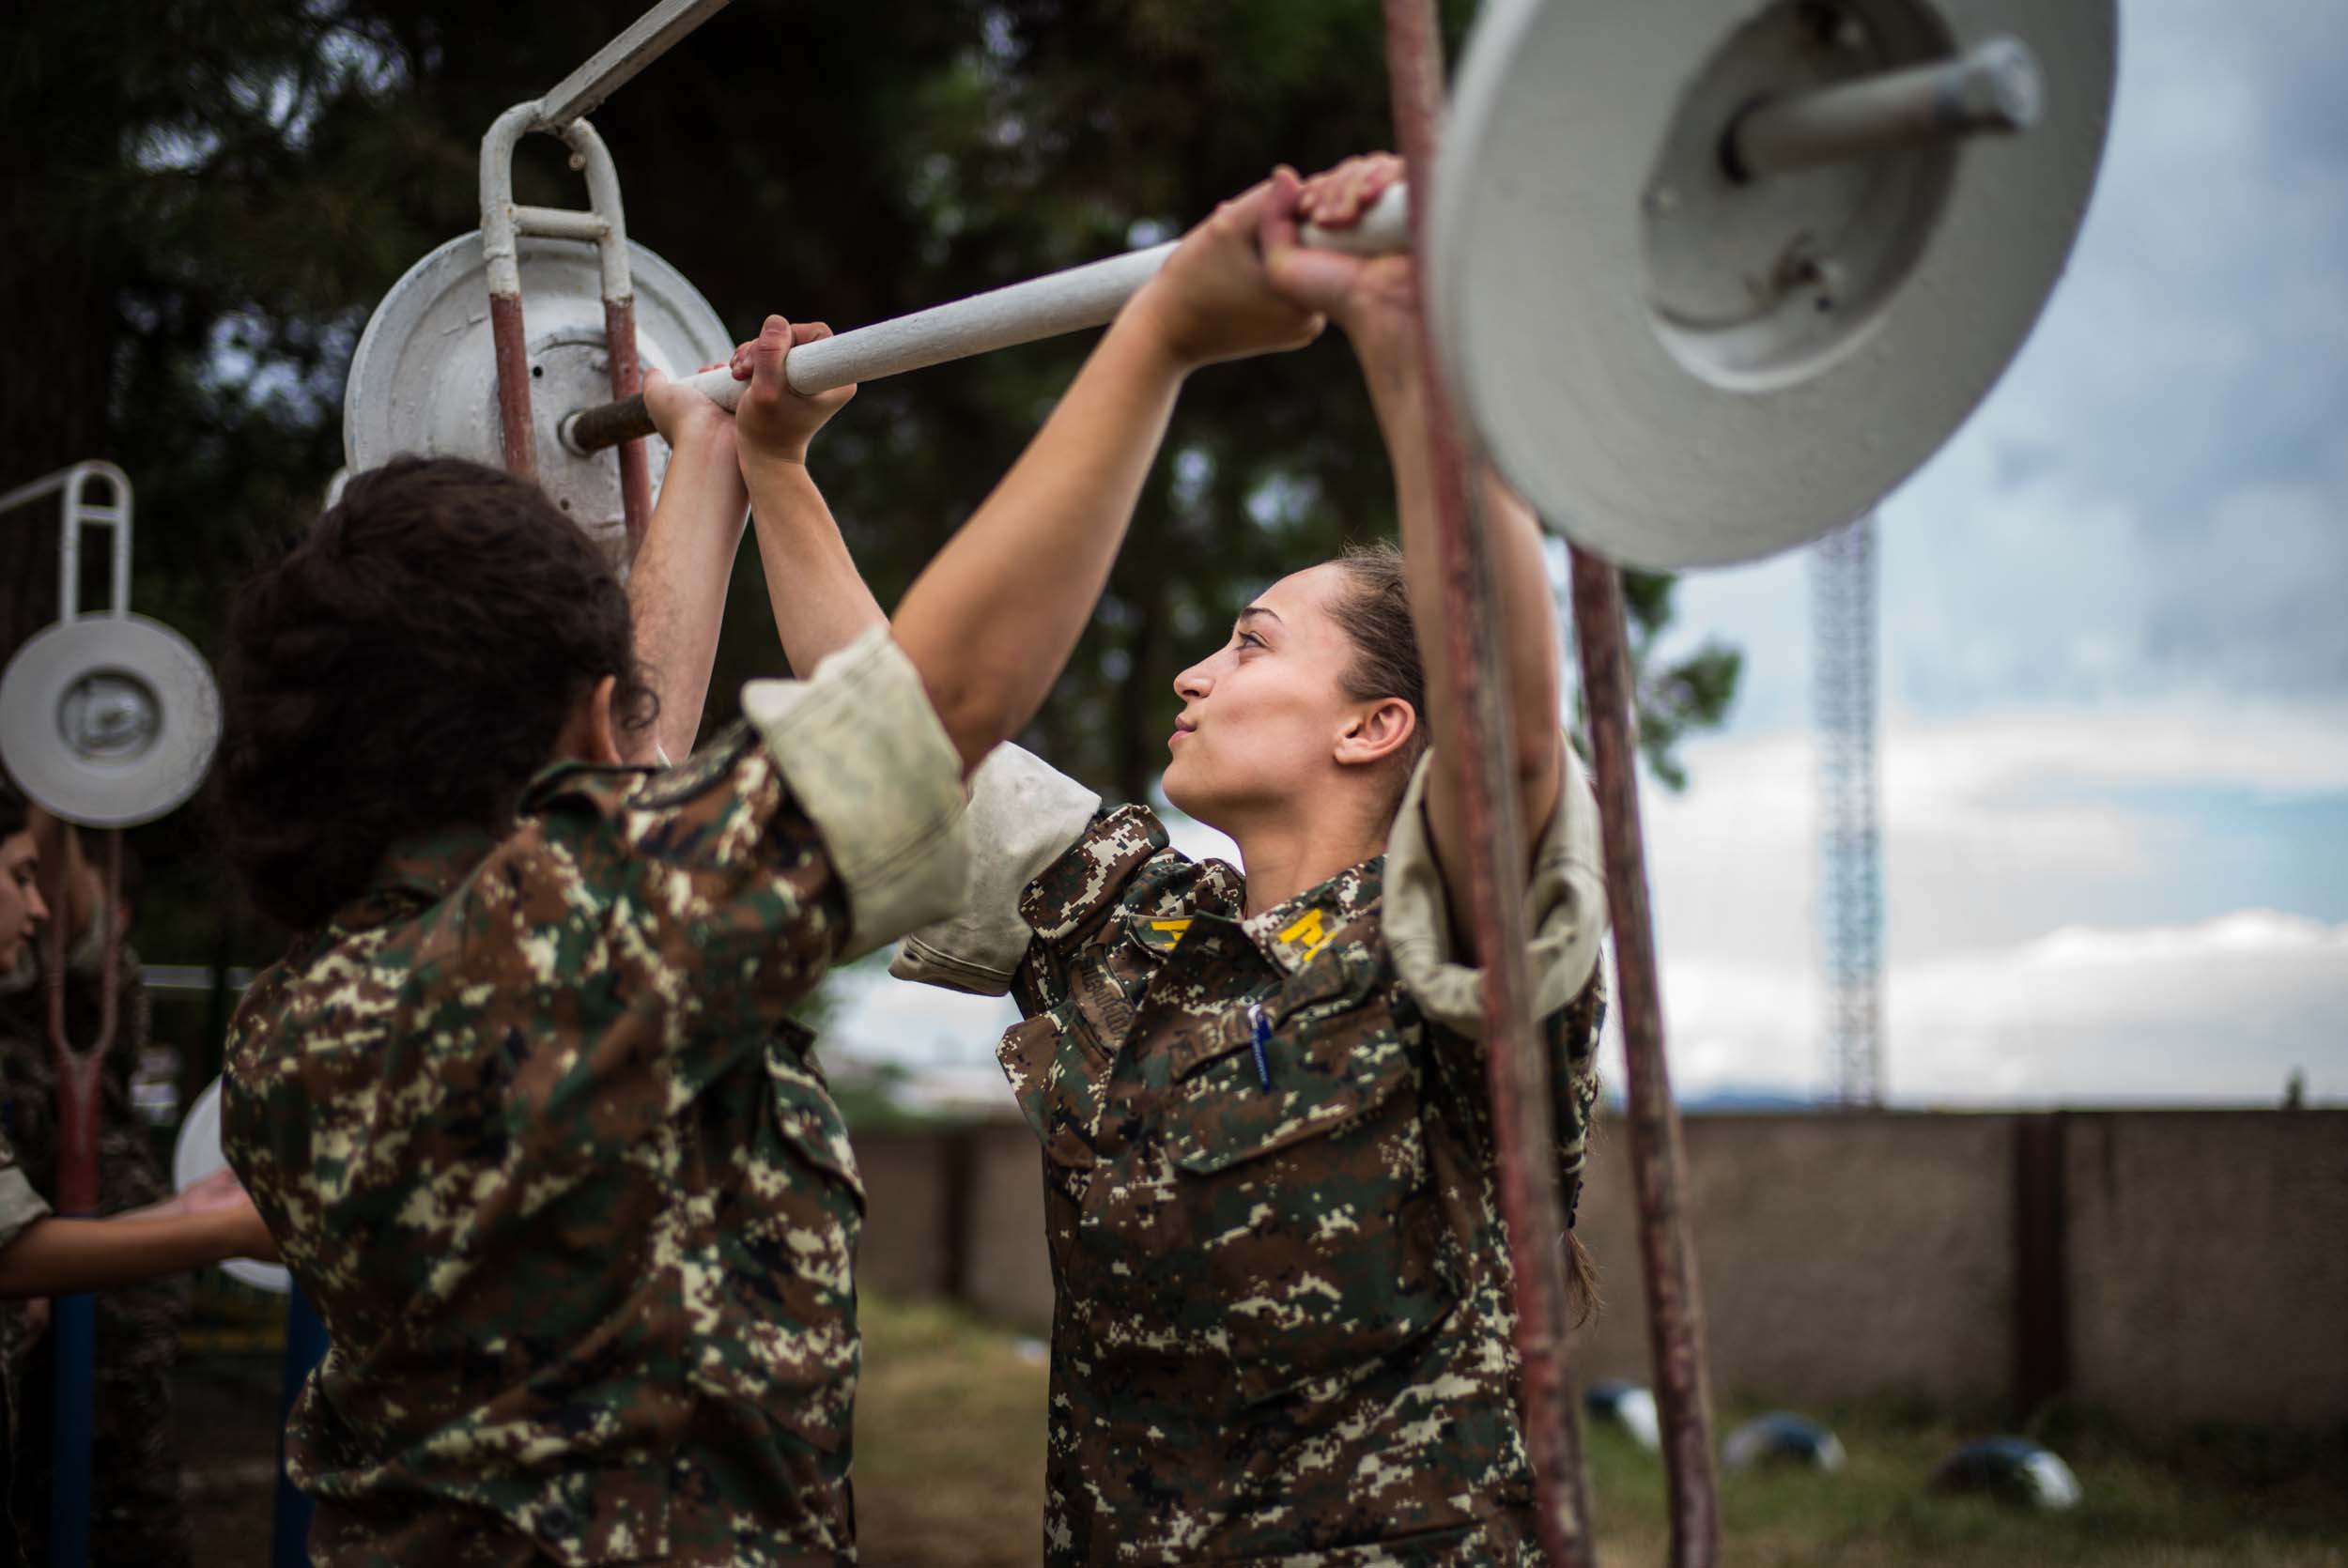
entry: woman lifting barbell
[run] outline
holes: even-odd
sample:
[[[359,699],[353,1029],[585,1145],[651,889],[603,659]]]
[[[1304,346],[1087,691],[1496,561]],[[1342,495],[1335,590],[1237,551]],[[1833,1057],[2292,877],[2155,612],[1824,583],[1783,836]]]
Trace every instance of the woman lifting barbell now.
[[[857,1351],[850,1267],[863,1202],[844,1129],[789,1011],[830,966],[959,906],[966,884],[964,776],[1042,701],[1089,616],[1181,381],[1197,365],[1309,341],[1321,323],[1272,288],[1252,242],[1262,189],[1220,211],[1118,318],[1023,459],[912,587],[892,623],[866,627],[800,683],[752,682],[739,724],[666,774],[621,765],[692,730],[716,629],[664,614],[664,602],[723,582],[744,504],[733,421],[680,384],[648,392],[675,453],[627,598],[594,548],[532,484],[462,461],[403,460],[351,479],[338,504],[244,591],[232,623],[223,780],[236,858],[260,905],[301,934],[245,996],[230,1032],[224,1143],[332,1335],[287,1428],[290,1471],[318,1503],[310,1551],[321,1564],[639,1561],[838,1563],[854,1552],[846,1473]],[[785,462],[844,395],[763,424],[755,460]],[[644,664],[666,668],[671,715],[657,735]],[[1011,627],[999,608],[1014,587],[1027,612]]]
[[[1532,1478],[1518,1413],[1511,1285],[1496,1184],[1475,954],[1447,913],[1465,857],[1460,781],[1426,753],[1457,747],[1442,625],[1410,608],[1436,604],[1432,491],[1410,259],[1363,260],[1295,245],[1295,217],[1343,228],[1400,173],[1395,159],[1354,160],[1301,188],[1282,170],[1260,235],[1272,277],[1300,305],[1336,319],[1355,344],[1394,466],[1403,549],[1355,553],[1276,581],[1241,613],[1227,644],[1176,678],[1183,701],[1163,782],[1169,801],[1237,840],[1245,869],[1181,855],[1148,806],[1115,807],[1012,746],[976,776],[973,898],[960,915],[909,936],[892,971],[959,990],[1014,994],[1026,1017],[999,1048],[1020,1108],[1043,1145],[1055,1304],[1045,1555],[1050,1561],[1353,1560],[1357,1550],[1413,1564],[1538,1561]],[[1559,734],[1556,630],[1535,519],[1494,482],[1482,498],[1511,689],[1523,819],[1541,831],[1523,877],[1537,1007],[1551,1051],[1561,1173],[1571,1204],[1594,1099],[1604,900],[1592,797]],[[769,331],[738,414],[745,462],[785,648],[799,669],[881,620],[811,485],[766,454],[768,422],[791,406],[780,333]],[[1121,533],[1126,508],[1104,503],[1099,531]]]

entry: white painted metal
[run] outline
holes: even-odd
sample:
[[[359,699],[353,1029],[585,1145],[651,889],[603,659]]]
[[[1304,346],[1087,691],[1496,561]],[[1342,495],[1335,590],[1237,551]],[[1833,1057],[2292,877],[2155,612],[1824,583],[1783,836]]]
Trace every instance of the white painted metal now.
[[[788,378],[796,391],[811,393],[922,368],[1105,324],[1162,267],[1181,242],[1170,242],[1070,269],[846,332],[794,349],[788,360]],[[1408,247],[1407,191],[1396,185],[1350,229],[1326,229],[1307,224],[1300,236],[1308,244],[1366,254],[1389,254]],[[691,383],[729,408],[737,406],[745,386],[722,369],[693,377]]]
[[[2044,86],[2034,55],[2016,38],[2002,36],[1986,40],[1955,59],[1873,75],[1761,105],[1738,121],[1733,133],[1733,165],[1753,175],[1783,174],[1828,161],[1870,156],[1914,143],[1948,136],[2023,131],[2034,124],[2044,103]]]
[[[518,233],[595,242],[602,239],[610,231],[610,222],[595,212],[515,204],[511,209]]]
[[[554,87],[533,108],[533,129],[553,131],[594,111],[611,94],[725,6],[729,0],[662,0]]]
[[[442,245],[409,269],[378,304],[355,350],[344,404],[345,463],[356,473],[404,453],[465,457],[495,467],[502,464],[496,377],[481,238],[471,233]],[[619,561],[625,541],[617,456],[610,451],[581,457],[564,449],[555,429],[564,411],[610,399],[597,248],[574,240],[522,237],[516,241],[516,283],[525,297],[537,479],[556,501]],[[676,377],[729,356],[734,341],[703,296],[650,250],[629,246],[639,352],[644,365]],[[665,444],[653,439],[646,453],[656,487],[669,457]]]
[[[223,1080],[216,1079],[204,1088],[190,1105],[182,1120],[173,1153],[174,1188],[181,1192],[227,1165],[221,1139]],[[291,1292],[290,1272],[281,1264],[241,1258],[226,1260],[220,1265],[223,1270],[244,1284],[283,1296]]]
[[[193,646],[170,628],[129,612],[134,494],[127,476],[113,463],[87,460],[0,495],[0,513],[54,495],[59,495],[59,619],[23,644],[0,674],[0,730],[9,772],[27,796],[62,819],[93,828],[132,825],[162,816],[184,802],[200,783],[219,739],[219,703],[210,670]],[[103,611],[85,616],[80,606],[83,534],[93,524],[110,529],[109,603]],[[112,499],[101,503],[90,497],[92,481],[104,484]]]
[[[170,626],[127,612],[53,623],[26,641],[0,675],[0,736],[6,736],[8,770],[27,796],[62,819],[88,827],[128,827],[163,816],[193,795],[208,768],[220,735],[220,700],[209,669],[193,645]]]
[[[1671,568],[1754,559],[1816,536],[1870,509],[1958,428],[2019,348],[2062,271],[2091,191],[2109,119],[2117,27],[2111,0],[1860,0],[1724,9],[1714,0],[1650,0],[1619,7],[1488,0],[1461,64],[1436,199],[1433,304],[1449,373],[1491,458],[1551,522],[1589,548],[1631,565]],[[2003,35],[2025,40],[2046,77],[2045,113],[2028,135],[1935,145],[1740,184],[1719,155],[1727,130],[1751,103],[1950,57]]]
[[[583,119],[565,120],[553,131],[570,148],[588,187],[590,206],[587,211],[522,206],[512,198],[512,161],[520,138],[534,129],[535,105],[522,104],[502,113],[482,141],[479,161],[483,246],[487,261],[485,284],[489,294],[513,295],[522,287],[516,259],[517,242],[524,234],[590,240],[598,243],[601,298],[616,300],[629,297],[632,288],[623,208],[615,165],[598,133]]]
[[[59,549],[59,620],[70,623],[80,617],[82,533],[96,523],[110,528],[109,614],[128,614],[134,500],[131,483],[119,466],[101,460],[85,460],[0,494],[0,515],[50,495],[62,494]],[[104,481],[113,499],[103,503],[89,499],[92,480]]]

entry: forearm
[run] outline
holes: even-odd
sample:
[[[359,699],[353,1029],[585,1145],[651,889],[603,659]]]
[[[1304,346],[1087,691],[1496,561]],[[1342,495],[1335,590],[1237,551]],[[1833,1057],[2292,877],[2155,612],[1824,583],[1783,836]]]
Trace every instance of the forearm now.
[[[746,453],[743,468],[754,517],[755,534],[779,637],[793,672],[804,680],[826,656],[887,619],[856,566],[829,508],[803,463]]]
[[[748,500],[734,452],[731,424],[713,423],[682,434],[627,583],[639,657],[660,698],[660,715],[650,731],[640,731],[631,761],[651,762],[655,744],[673,761],[689,754],[698,734]]]
[[[195,1213],[161,1218],[109,1221],[48,1218],[34,1222],[0,1253],[0,1298],[10,1299],[76,1293],[141,1282],[213,1264],[232,1254],[227,1227],[217,1213]]]
[[[1131,308],[1112,325],[1044,426],[1003,481],[914,583],[892,620],[893,635],[919,673],[966,769],[1027,722],[1043,700],[1092,612],[1168,422],[1185,371]]]

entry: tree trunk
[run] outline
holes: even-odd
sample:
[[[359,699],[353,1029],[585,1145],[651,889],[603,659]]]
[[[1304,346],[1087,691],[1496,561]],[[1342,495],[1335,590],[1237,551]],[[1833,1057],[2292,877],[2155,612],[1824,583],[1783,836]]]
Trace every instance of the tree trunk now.
[[[1115,698],[1116,729],[1115,776],[1119,799],[1128,802],[1147,802],[1163,756],[1153,749],[1154,733],[1152,691],[1156,676],[1157,647],[1164,618],[1164,589],[1153,583],[1145,595],[1135,602],[1135,619],[1128,645],[1130,663]]]
[[[112,325],[100,256],[59,177],[66,172],[50,167],[40,127],[20,123],[21,115],[12,109],[0,123],[0,490],[9,489],[81,459],[104,455],[108,346]],[[56,509],[52,500],[0,514],[0,661],[56,616]]]

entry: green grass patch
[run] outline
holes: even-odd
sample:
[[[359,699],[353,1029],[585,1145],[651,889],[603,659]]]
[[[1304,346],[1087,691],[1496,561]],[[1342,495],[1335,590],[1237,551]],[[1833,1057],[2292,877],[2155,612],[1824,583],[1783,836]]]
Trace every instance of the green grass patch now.
[[[901,1301],[866,1296],[859,1303],[865,1363],[857,1404],[854,1474],[860,1560],[866,1568],[1013,1568],[1041,1560],[1047,1371],[1034,1343],[943,1303]]]
[[[2162,1565],[2166,1568],[2309,1568],[2348,1562],[2348,1474],[2340,1440],[2214,1433],[2154,1443],[2081,1417],[2046,1422],[2033,1435],[2059,1453],[2079,1479],[2083,1501],[2069,1513],[2037,1514],[1980,1497],[1938,1495],[1927,1484],[1934,1467],[1962,1441],[1985,1433],[1903,1410],[1861,1408],[1822,1414],[1847,1449],[1848,1464],[1836,1473],[1770,1467],[1721,1477],[1728,1560],[1754,1566],[1940,1564],[1952,1568],[2004,1568],[2008,1565]],[[1668,1526],[1661,1465],[1616,1428],[1593,1423],[1586,1434],[1598,1529],[1611,1562],[1662,1562]],[[1757,1410],[1741,1407],[1723,1411],[1722,1432]]]
[[[2070,1514],[2031,1514],[1984,1498],[1938,1496],[1927,1485],[1936,1464],[1982,1427],[1955,1424],[1913,1406],[1887,1405],[1817,1413],[1844,1441],[1849,1463],[1835,1474],[1775,1468],[1722,1476],[1726,1562],[1754,1568],[2348,1568],[2348,1434],[2327,1438],[2208,1431],[2153,1441],[2089,1415],[2058,1411],[2031,1433],[2061,1454],[2079,1478],[2084,1500]],[[868,1568],[1009,1568],[1040,1560],[1046,1370],[1030,1341],[950,1306],[867,1298],[861,1306],[867,1355],[857,1410],[855,1470],[861,1557]],[[1663,1563],[1668,1531],[1661,1464],[1617,1429],[1592,1423],[1585,1429],[1601,1558],[1607,1568]],[[1758,1409],[1738,1405],[1722,1411],[1723,1433]]]

